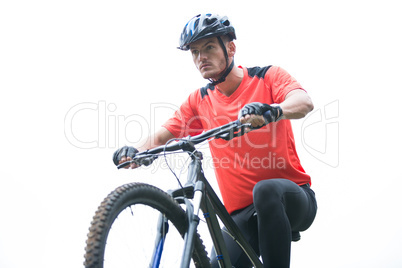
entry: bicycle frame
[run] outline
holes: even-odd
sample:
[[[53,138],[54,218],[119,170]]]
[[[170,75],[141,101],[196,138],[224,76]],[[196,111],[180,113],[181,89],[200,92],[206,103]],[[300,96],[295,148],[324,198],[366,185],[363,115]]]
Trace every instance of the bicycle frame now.
[[[192,159],[189,165],[187,184],[184,187],[170,192],[170,193],[178,202],[186,205],[186,212],[188,219],[189,226],[184,238],[184,249],[180,268],[189,267],[190,262],[193,249],[193,241],[199,221],[199,213],[202,211],[210,233],[216,253],[218,264],[222,267],[232,267],[229,256],[218,220],[218,217],[226,227],[233,238],[243,250],[255,267],[263,267],[259,258],[248,242],[246,240],[236,224],[231,217],[205,177],[201,166],[202,154],[194,149],[190,155]],[[155,260],[160,259],[160,255],[162,251],[164,236],[158,236],[156,243],[157,247],[155,251]],[[165,222],[161,220],[158,227],[159,230],[163,230]],[[155,262],[150,267],[158,267]],[[188,199],[193,199],[192,204]]]

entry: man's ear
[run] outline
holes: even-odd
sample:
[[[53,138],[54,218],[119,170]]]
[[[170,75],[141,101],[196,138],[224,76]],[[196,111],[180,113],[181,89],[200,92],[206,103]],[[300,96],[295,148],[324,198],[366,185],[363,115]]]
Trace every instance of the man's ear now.
[[[236,52],[236,46],[234,42],[233,41],[229,41],[231,42],[228,42],[227,49],[228,57],[234,57],[234,56]]]

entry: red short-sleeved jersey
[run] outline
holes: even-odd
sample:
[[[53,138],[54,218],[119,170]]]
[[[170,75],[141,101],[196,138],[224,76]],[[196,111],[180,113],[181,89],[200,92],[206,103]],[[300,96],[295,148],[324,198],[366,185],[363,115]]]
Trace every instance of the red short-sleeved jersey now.
[[[300,185],[310,183],[310,176],[306,174],[300,163],[295,147],[293,132],[289,120],[282,120],[229,141],[221,140],[214,140],[209,143],[215,169],[215,173],[225,206],[229,213],[249,205],[253,202],[252,191],[255,184],[259,181],[274,178],[286,178]],[[215,86],[209,85],[193,92],[177,111],[173,117],[166,122],[163,126],[175,136],[180,137],[199,134],[203,131],[223,125],[237,119],[239,111],[246,103],[259,102],[270,104],[283,102],[289,92],[296,89],[302,89],[301,85],[283,69],[275,66],[247,68],[239,67],[243,69],[244,75],[243,80],[235,92],[228,97],[222,94]]]

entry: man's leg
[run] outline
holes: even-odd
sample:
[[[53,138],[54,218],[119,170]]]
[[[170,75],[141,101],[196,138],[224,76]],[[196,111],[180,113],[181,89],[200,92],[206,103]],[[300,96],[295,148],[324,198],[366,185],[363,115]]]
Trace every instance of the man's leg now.
[[[260,252],[264,263],[264,267],[284,267],[288,268],[290,264],[290,255],[292,236],[292,231],[302,231],[308,228],[314,219],[316,211],[316,205],[314,196],[309,193],[310,189],[304,189],[293,182],[285,179],[271,179],[258,182],[253,191],[254,205],[257,212],[258,220],[259,244]]]

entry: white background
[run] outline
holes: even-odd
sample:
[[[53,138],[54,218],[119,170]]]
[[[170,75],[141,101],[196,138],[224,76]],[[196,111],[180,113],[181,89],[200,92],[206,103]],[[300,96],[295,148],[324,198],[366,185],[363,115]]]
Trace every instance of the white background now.
[[[143,181],[163,187],[175,185],[174,178],[162,167],[157,173],[153,168],[131,171],[117,171],[111,161],[112,154],[118,146],[137,142],[165,121],[190,92],[206,84],[193,65],[189,54],[176,49],[182,28],[191,17],[203,11],[228,15],[238,32],[236,64],[250,67],[274,64],[283,67],[303,85],[314,101],[315,111],[307,118],[293,123],[300,158],[305,169],[312,177],[320,208],[315,223],[292,248],[292,267],[351,267],[402,267],[401,169],[401,129],[399,119],[401,89],[402,53],[400,3],[391,0],[373,1],[293,1],[41,1],[3,1],[0,5],[0,138],[1,161],[0,176],[0,267],[82,267],[87,230],[94,212],[101,201],[112,189],[126,182]],[[210,168],[206,167],[207,175],[214,181]]]

